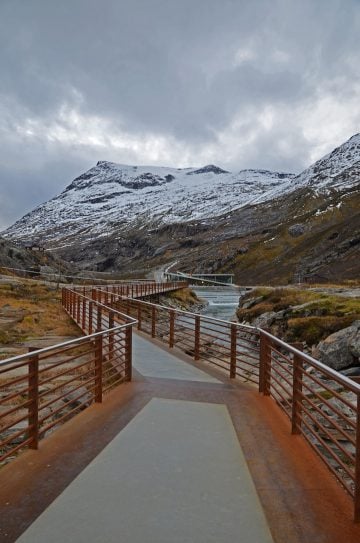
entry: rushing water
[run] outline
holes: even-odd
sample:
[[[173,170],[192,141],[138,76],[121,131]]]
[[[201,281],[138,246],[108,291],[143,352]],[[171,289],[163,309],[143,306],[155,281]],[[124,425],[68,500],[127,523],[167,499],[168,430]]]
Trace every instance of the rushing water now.
[[[191,287],[191,288],[199,298],[207,302],[207,306],[201,311],[202,314],[224,320],[233,320],[239,303],[239,298],[243,292],[240,289],[232,287],[227,287],[217,286],[211,287],[205,286],[203,287],[199,286]]]

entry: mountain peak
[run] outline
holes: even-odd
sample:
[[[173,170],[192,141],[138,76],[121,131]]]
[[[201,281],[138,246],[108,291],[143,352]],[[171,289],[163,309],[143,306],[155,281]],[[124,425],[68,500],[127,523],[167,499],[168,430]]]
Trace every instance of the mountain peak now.
[[[222,174],[229,174],[230,172],[223,169],[215,165],[211,164],[210,164],[198,169],[187,173],[187,175],[202,174],[209,173],[213,173],[217,175]]]

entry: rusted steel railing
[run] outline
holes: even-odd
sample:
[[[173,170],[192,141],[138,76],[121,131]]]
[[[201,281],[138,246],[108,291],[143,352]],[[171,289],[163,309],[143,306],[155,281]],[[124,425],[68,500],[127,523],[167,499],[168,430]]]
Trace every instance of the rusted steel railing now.
[[[0,451],[3,460],[25,446],[36,448],[39,439],[62,422],[94,401],[101,401],[103,393],[113,386],[131,378],[131,326],[136,324],[138,329],[161,341],[217,368],[233,379],[237,378],[256,386],[260,393],[273,399],[289,419],[292,433],[302,435],[327,465],[353,499],[355,520],[360,522],[360,385],[263,330],[159,305],[140,299],[147,296],[181,288],[184,284],[126,283],[102,287],[63,288],[62,305],[88,336],[0,362],[0,386],[2,411],[0,411]]]
[[[102,297],[103,303],[108,303],[111,299],[111,295],[118,295],[133,298],[139,298],[146,297],[158,294],[163,294],[189,286],[186,281],[180,282],[164,282],[138,281],[136,282],[124,282],[120,284],[102,286],[78,287],[76,290],[82,289],[83,294],[90,293],[96,298],[98,290],[108,294]]]
[[[4,462],[26,447],[36,449],[40,439],[52,432],[60,425],[87,407],[94,402],[101,402],[104,394],[114,387],[131,379],[131,341],[132,327],[136,321],[73,290],[63,290],[63,305],[87,336],[42,349],[35,350],[0,362],[0,462]]]
[[[268,333],[262,330],[260,336],[262,356],[260,360],[262,379],[261,391],[266,395],[273,397],[290,420],[293,434],[302,434],[311,446],[319,455],[354,500],[354,516],[356,521],[360,522],[360,386],[341,374]]]
[[[113,294],[110,302],[113,307],[137,320],[137,328],[162,341],[170,347],[177,347],[196,360],[200,359],[227,372],[231,378],[241,377],[243,381],[257,384],[259,379],[259,331],[252,327],[220,320],[189,312],[166,307],[141,300],[133,299]],[[97,293],[98,299],[105,300],[107,291],[98,288]]]
[[[224,371],[231,378],[237,378],[256,385],[260,393],[272,397],[290,420],[292,434],[302,434],[311,446],[322,459],[354,500],[354,519],[360,522],[360,385],[267,332],[263,330],[187,312],[113,294],[110,304],[136,319],[138,329],[166,343],[170,348],[177,347],[197,360],[202,360]],[[104,299],[105,291],[98,290],[98,299]]]

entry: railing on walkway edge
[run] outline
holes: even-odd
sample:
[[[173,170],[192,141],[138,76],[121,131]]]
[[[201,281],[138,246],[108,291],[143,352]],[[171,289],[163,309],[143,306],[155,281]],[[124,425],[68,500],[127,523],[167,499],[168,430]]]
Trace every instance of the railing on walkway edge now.
[[[101,300],[106,304],[111,302],[111,294],[124,296],[132,298],[140,298],[153,296],[159,294],[164,294],[184,288],[188,286],[187,281],[160,282],[138,281],[133,283],[125,282],[121,284],[107,285],[106,286],[98,285],[74,287],[74,291],[79,291],[92,297],[96,300],[98,291],[103,293]]]
[[[131,378],[131,327],[136,323],[138,329],[190,355],[196,360],[202,360],[226,372],[230,378],[237,378],[257,386],[260,393],[272,397],[289,418],[292,434],[302,434],[330,469],[353,499],[355,520],[360,522],[360,386],[349,379],[263,330],[162,306],[138,298],[179,288],[179,282],[175,285],[147,283],[147,288],[136,285],[116,285],[97,288],[83,287],[63,288],[62,305],[88,336],[0,362],[0,389],[8,390],[0,404],[5,406],[11,402],[12,407],[0,413],[2,440],[0,450],[3,460],[25,446],[37,448],[39,438],[93,402],[102,400],[102,393]],[[4,425],[3,421],[17,413],[19,417]],[[3,439],[4,434],[17,425],[19,429]]]
[[[82,286],[62,289],[62,305],[87,336],[43,349],[38,349],[0,362],[0,463],[7,461],[25,447],[36,449],[40,440],[62,424],[94,402],[101,402],[103,394],[115,386],[131,379],[132,367],[131,353],[132,337],[132,327],[137,321],[108,305],[110,295],[105,295],[105,305],[97,298],[97,289]],[[152,281],[137,280],[132,282],[124,281],[113,286],[102,286],[108,294],[114,290],[119,294],[142,298],[172,291],[188,286],[186,282],[156,283]]]
[[[131,347],[132,343],[132,328],[136,321],[121,313],[81,294],[70,290],[63,290],[62,302],[65,309],[80,327],[86,336],[42,349],[38,349],[0,362],[0,462],[4,462],[26,447],[37,450],[40,440],[68,420],[94,402],[98,403],[102,402],[103,395],[116,386],[131,379],[132,367]]]
[[[229,377],[255,384],[263,395],[272,397],[290,420],[292,434],[302,434],[354,500],[354,519],[360,522],[360,385],[269,333],[263,330],[171,308],[120,295],[115,286],[107,289],[97,289],[97,300],[107,300],[111,306],[136,319],[138,329],[164,342],[171,348],[176,347],[197,360],[202,360],[226,372]]]

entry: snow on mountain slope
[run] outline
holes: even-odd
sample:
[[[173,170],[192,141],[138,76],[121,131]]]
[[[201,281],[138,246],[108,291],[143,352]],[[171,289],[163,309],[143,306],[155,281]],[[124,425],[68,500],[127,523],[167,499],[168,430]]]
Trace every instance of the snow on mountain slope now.
[[[315,189],[340,188],[344,189],[353,186],[354,182],[359,184],[360,170],[360,133],[358,133],[350,138],[350,139],[327,155],[320,159],[294,179],[294,186],[310,185]],[[347,177],[347,173],[352,174]]]
[[[49,241],[55,241],[79,234],[84,238],[91,239],[105,235],[114,230],[122,232],[130,227],[145,228],[158,225],[196,220],[203,220],[232,211],[254,201],[258,202],[290,190],[293,175],[262,170],[246,170],[235,173],[228,172],[211,164],[199,169],[192,168],[180,169],[161,167],[129,166],[101,161],[97,165],[74,180],[60,195],[41,205],[18,221],[3,234],[7,237],[19,237],[26,239],[40,237]]]
[[[250,204],[255,205],[265,202],[274,202],[278,198],[303,187],[313,192],[326,194],[330,191],[344,191],[360,182],[360,134],[356,134],[342,145],[298,175],[260,170],[243,170],[234,174],[213,165],[208,165],[201,168],[177,168],[149,166],[130,166],[101,161],[97,165],[78,177],[59,195],[30,212],[3,233],[6,238],[38,239],[56,247],[88,242],[111,235],[118,239],[125,239],[129,230],[146,231],[163,225],[193,221],[203,222],[229,213]]]

